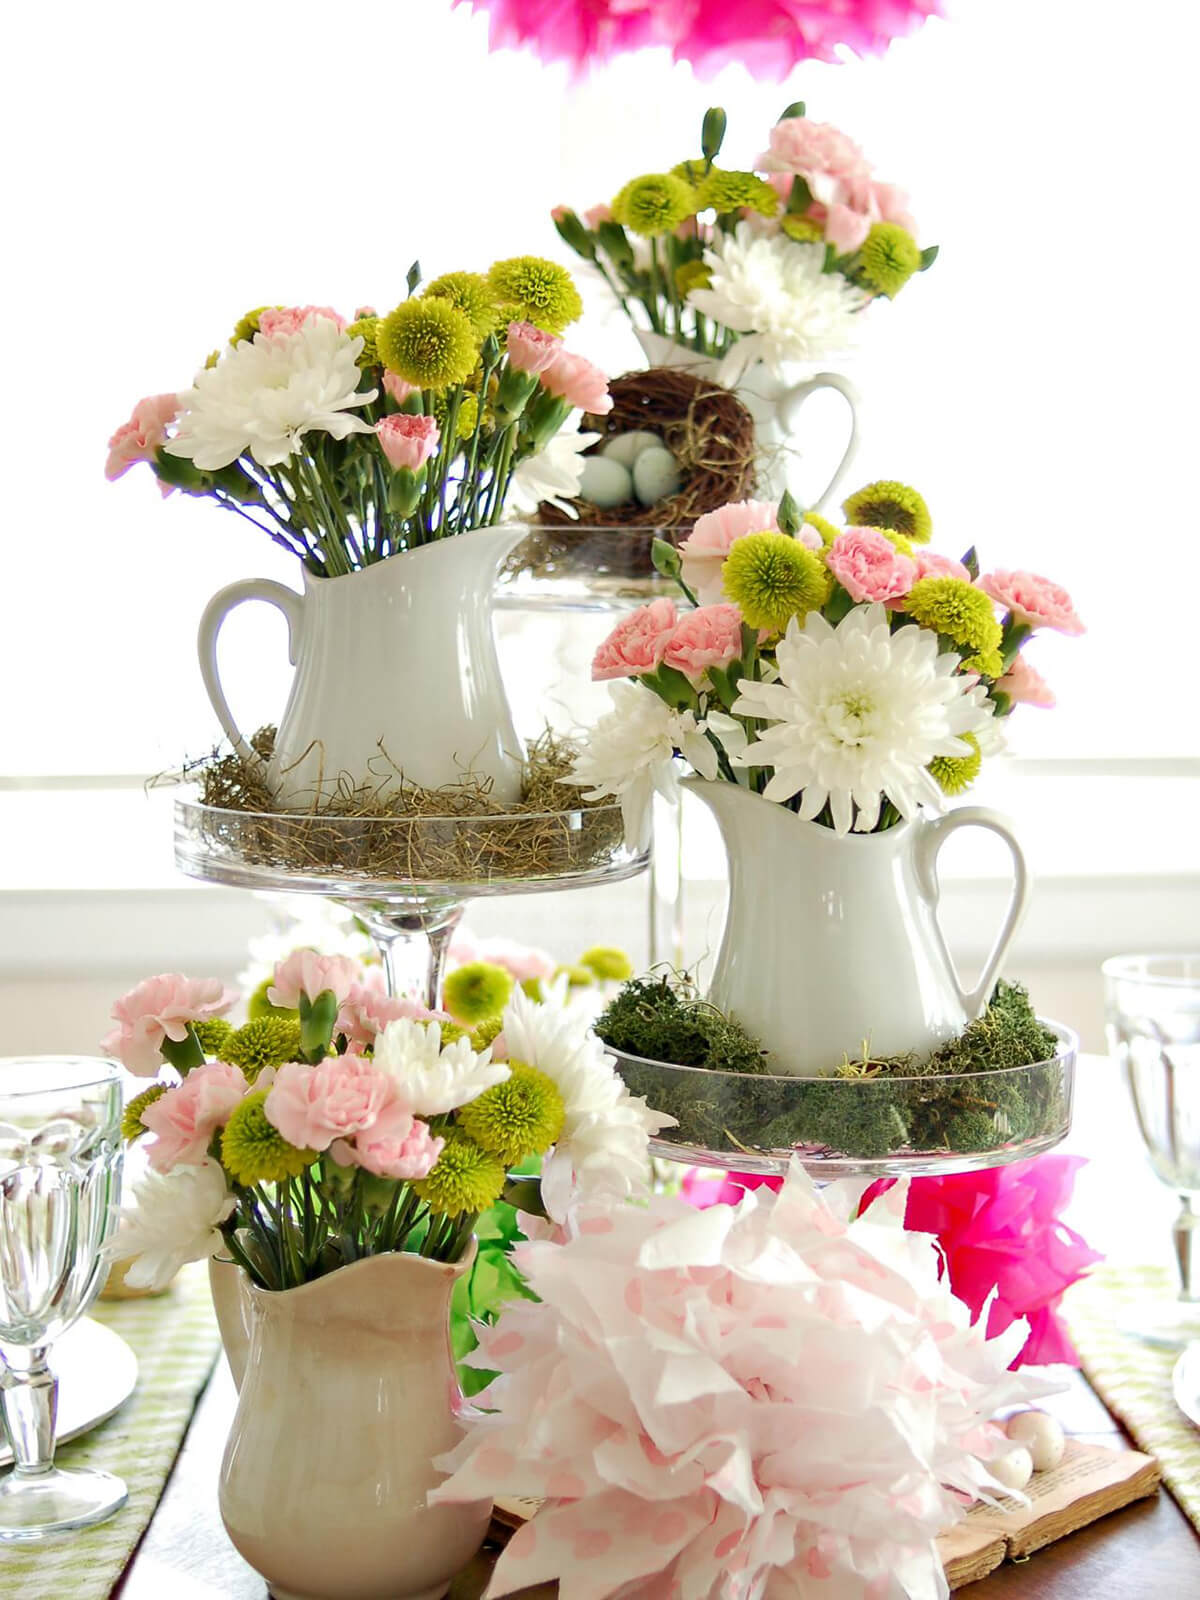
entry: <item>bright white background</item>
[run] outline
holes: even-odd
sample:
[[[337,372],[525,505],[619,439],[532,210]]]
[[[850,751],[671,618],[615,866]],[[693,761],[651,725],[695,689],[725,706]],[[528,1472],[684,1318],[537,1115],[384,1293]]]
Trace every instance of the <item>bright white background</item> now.
[[[9,17],[1,134],[7,154],[3,626],[0,647],[4,774],[149,774],[211,745],[216,730],[194,666],[194,625],[213,590],[244,575],[296,577],[283,553],[208,502],[160,499],[147,471],[104,483],[105,440],[140,395],[180,387],[246,308],[266,301],[394,304],[415,255],[429,274],[523,250],[566,256],[545,214],[553,203],[605,200],[634,171],[661,169],[693,151],[706,104],[729,108],[728,163],[751,162],[779,110],[795,97],[858,138],[882,176],[910,189],[923,241],[943,245],[936,268],[874,313],[865,352],[850,369],[868,397],[859,477],[897,476],[920,485],[934,512],[937,545],[955,553],[975,542],[991,565],[1029,566],[1067,583],[1091,629],[1085,640],[1039,642],[1037,662],[1059,690],[1060,710],[1019,720],[1018,754],[1032,761],[1102,760],[1113,780],[1031,777],[1014,803],[1040,838],[1041,865],[1083,877],[1133,865],[1162,877],[1197,871],[1194,788],[1179,774],[1200,772],[1193,661],[1200,557],[1193,478],[1196,401],[1194,64],[1200,49],[1200,7],[1168,0],[951,0],[953,20],[932,23],[881,61],[802,69],[784,86],[755,86],[736,64],[708,85],[653,55],[622,62],[581,87],[529,57],[487,55],[484,20],[441,0],[71,5],[44,0]],[[0,889],[81,882],[126,883],[102,796],[35,792],[0,810]],[[281,629],[266,608],[246,608],[228,628],[230,695],[247,726],[277,715],[286,685]],[[635,349],[596,291],[573,341],[616,372],[635,362]],[[10,903],[2,948],[28,959],[29,899]],[[169,875],[169,840],[158,816],[139,826],[142,854]],[[1117,943],[1129,922],[1112,904],[1089,924]],[[1175,912],[1148,938],[1166,944],[1188,936]],[[159,922],[166,966],[179,930]]]

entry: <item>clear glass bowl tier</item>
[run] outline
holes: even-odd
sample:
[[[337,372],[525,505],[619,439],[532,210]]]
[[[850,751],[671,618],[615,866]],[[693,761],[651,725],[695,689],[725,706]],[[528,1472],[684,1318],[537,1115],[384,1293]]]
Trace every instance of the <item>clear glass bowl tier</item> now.
[[[217,808],[193,799],[177,799],[175,806],[175,859],[184,874],[203,880],[257,890],[316,893],[345,901],[465,900],[492,894],[532,893],[618,881],[638,874],[648,863],[648,853],[626,847],[620,805],[612,804],[555,812],[438,818],[357,818],[323,815],[249,812]]]
[[[512,551],[501,572],[493,601],[498,610],[623,611],[662,595],[678,598],[679,590],[674,581],[662,578],[654,568],[651,553],[656,537],[677,543],[689,530],[666,530],[647,526],[530,525],[526,538]]]
[[[677,1118],[679,1126],[664,1130],[652,1144],[652,1154],[688,1164],[759,1174],[782,1174],[796,1155],[813,1177],[942,1174],[993,1167],[1038,1155],[1059,1143],[1070,1130],[1077,1038],[1068,1028],[1047,1020],[1060,1045],[1053,1059],[1022,1067],[954,1075],[807,1078],[727,1072],[655,1062],[614,1051],[618,1069],[630,1092]]]

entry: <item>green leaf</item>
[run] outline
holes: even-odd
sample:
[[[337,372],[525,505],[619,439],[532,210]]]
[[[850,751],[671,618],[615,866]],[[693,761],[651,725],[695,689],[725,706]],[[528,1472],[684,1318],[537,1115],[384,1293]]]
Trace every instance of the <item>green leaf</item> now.
[[[652,543],[651,556],[655,570],[662,576],[669,579],[677,579],[681,572],[681,558],[676,548],[668,541],[655,536]]]
[[[812,192],[806,180],[801,175],[796,175],[793,179],[786,210],[789,215],[801,215],[807,212],[813,201]]]
[[[785,490],[777,509],[777,520],[780,531],[793,537],[798,533],[802,523],[802,514],[800,508],[789,490]]]
[[[822,609],[822,614],[829,623],[835,624],[841,620],[852,610],[855,603],[851,595],[839,584],[835,583],[832,594],[830,599]]]
[[[515,1210],[523,1211],[535,1216],[545,1217],[546,1213],[541,1198],[540,1179],[523,1179],[515,1182],[510,1181],[506,1184],[502,1196],[504,1202]]]
[[[568,210],[552,219],[559,235],[570,248],[583,258],[592,261],[596,259],[596,249],[591,234],[574,211]]]
[[[155,453],[155,471],[158,478],[169,486],[181,489],[186,492],[200,494],[210,492],[212,479],[210,475],[197,469],[190,459],[169,454],[160,446]]]
[[[306,1060],[313,1063],[318,1062],[328,1053],[332,1038],[332,1033],[339,1007],[336,995],[330,990],[323,990],[313,1001],[301,991],[299,1000],[300,1038],[301,1050]]]
[[[976,549],[972,545],[961,559],[963,564],[967,569],[972,581],[979,577],[979,564]]]
[[[595,231],[600,245],[616,267],[623,270],[631,269],[634,264],[634,253],[623,228],[616,222],[609,220],[600,223]]]
[[[702,125],[701,149],[705,160],[711,165],[721,148],[727,127],[727,118],[725,110],[720,107],[711,107],[706,111]]]
[[[806,107],[804,101],[797,101],[790,104],[780,115],[776,122],[781,122],[795,117],[802,118],[806,116]]]
[[[940,246],[935,245],[924,248],[921,252],[920,265],[917,270],[922,272],[928,269],[939,256]]]
[[[414,260],[407,272],[406,279],[407,289],[410,297],[413,293],[421,280],[422,274],[419,260]]]

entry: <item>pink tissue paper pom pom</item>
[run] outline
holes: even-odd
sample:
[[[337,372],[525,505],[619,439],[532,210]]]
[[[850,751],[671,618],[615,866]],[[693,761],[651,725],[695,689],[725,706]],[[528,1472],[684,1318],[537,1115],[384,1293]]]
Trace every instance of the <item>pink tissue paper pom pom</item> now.
[[[639,608],[621,620],[596,651],[592,664],[592,681],[602,681],[639,676],[654,672],[663,659],[678,621],[675,605],[670,599],[661,598]]]
[[[525,321],[509,323],[506,341],[506,349],[510,366],[515,370],[529,374],[542,374],[554,362],[562,348],[562,339]]]
[[[300,307],[268,307],[261,312],[259,318],[259,333],[269,338],[279,335],[289,335],[297,332],[308,323],[318,318],[325,318],[334,322],[340,331],[346,328],[346,320],[330,306],[310,306]]]
[[[382,1112],[397,1097],[392,1077],[365,1057],[350,1053],[326,1058],[316,1065],[293,1062],[279,1068],[263,1107],[266,1118],[286,1140],[297,1147],[324,1151],[333,1141],[374,1127]]]
[[[324,955],[312,950],[302,949],[293,952],[276,966],[273,981],[267,992],[267,998],[273,1005],[287,1009],[298,1009],[301,992],[311,1001],[327,990],[333,992],[340,1007],[356,986],[363,984],[365,975],[361,966],[352,956]]]
[[[139,1076],[154,1077],[162,1064],[161,1046],[165,1038],[180,1043],[187,1035],[187,1022],[208,1020],[225,1014],[237,1000],[237,992],[215,979],[191,980],[180,974],[160,974],[144,980],[114,1004],[110,1016],[119,1025],[102,1040],[101,1050],[117,1058],[129,1071]]]
[[[167,440],[166,430],[178,416],[178,399],[175,393],[147,397],[136,403],[130,420],[117,429],[108,441],[109,452],[105,468],[105,477],[110,481],[116,481],[135,464],[143,461],[153,465],[156,451]],[[171,492],[171,485],[160,484],[164,494]]]
[[[604,415],[612,409],[613,401],[608,391],[607,379],[601,369],[585,358],[560,348],[549,364],[539,372],[540,381],[547,391],[565,400],[570,406],[595,415]]]
[[[1054,692],[1038,671],[1019,653],[1003,677],[996,682],[996,691],[1006,694],[1013,703],[1022,703],[1042,708],[1053,708],[1057,702]]]
[[[699,684],[710,667],[724,667],[742,654],[742,614],[735,604],[721,603],[702,607],[685,614],[670,636],[663,658],[666,665],[680,671],[694,684]]]
[[[427,1176],[437,1162],[445,1140],[432,1135],[427,1123],[415,1117],[398,1102],[393,1102],[370,1131],[359,1134],[352,1142],[341,1140],[331,1147],[332,1158],[342,1165],[357,1165],[374,1175],[395,1180],[415,1181]]]
[[[826,553],[826,562],[829,570],[856,603],[893,601],[908,594],[916,580],[917,570],[914,560],[899,552],[883,534],[871,527],[850,527],[838,535]]]
[[[171,1089],[144,1109],[141,1119],[144,1126],[156,1136],[148,1148],[148,1162],[155,1171],[166,1172],[178,1164],[196,1165],[205,1159],[213,1134],[228,1121],[230,1115],[247,1093],[249,1085],[241,1069],[216,1060],[199,1066],[188,1073],[179,1087]]]
[[[418,392],[417,386],[413,385],[392,372],[385,369],[382,380],[384,389],[397,405],[402,405],[412,395]]]
[[[399,412],[384,417],[377,423],[375,431],[386,459],[394,469],[406,469],[415,473],[436,453],[440,440],[440,430],[437,422],[433,417]]]
[[[718,602],[724,599],[721,568],[735,540],[749,533],[778,530],[776,506],[768,502],[748,500],[729,504],[698,517],[689,536],[679,547],[683,580],[703,605]],[[806,529],[819,547],[821,542],[812,530]]]
[[[1069,635],[1080,635],[1086,631],[1066,590],[1048,579],[1026,571],[998,571],[980,577],[978,587],[1011,615],[1014,621],[1034,628],[1047,627]]]

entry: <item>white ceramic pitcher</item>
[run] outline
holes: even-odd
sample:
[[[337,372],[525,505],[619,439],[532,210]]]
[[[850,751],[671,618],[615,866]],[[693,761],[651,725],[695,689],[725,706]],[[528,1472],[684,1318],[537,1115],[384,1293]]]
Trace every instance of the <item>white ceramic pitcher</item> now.
[[[875,1056],[931,1052],[982,1013],[1029,898],[1030,884],[1023,853],[1004,816],[983,807],[961,807],[936,820],[918,817],[879,833],[841,835],[731,782],[690,779],[684,782],[714,813],[722,830],[729,866],[729,907],[708,997],[777,1055],[777,1070],[807,1076],[834,1069],[844,1056],[861,1057],[865,1041]],[[1014,890],[997,938],[973,989],[962,986],[938,921],[937,854],[949,834],[973,825],[996,833],[1011,850]]]
[[[492,630],[492,595],[499,567],[527,530],[510,525],[458,534],[335,578],[315,577],[304,569],[304,594],[272,581],[255,579],[232,584],[213,597],[200,620],[198,643],[201,674],[226,737],[245,760],[256,759],[232,716],[217,668],[217,639],[226,615],[245,600],[263,600],[283,611],[289,629],[289,658],[296,668],[287,705],[280,720],[268,778],[280,806],[305,811],[346,781],[386,792],[400,776],[431,789],[458,781],[468,772],[492,779],[495,800],[504,805],[519,799],[524,752],[512,720]]]
[[[428,1506],[425,1496],[446,1476],[432,1467],[433,1458],[453,1448],[463,1436],[462,1406],[449,1343],[448,1321],[453,1284],[470,1268],[472,1255],[452,1265],[401,1252],[367,1257],[296,1288],[271,1293],[247,1284],[244,1290],[250,1337],[245,1371],[221,1469],[220,1511],[232,1543],[265,1579],[275,1600],[436,1600],[480,1546],[490,1518],[489,1503]]]
[[[789,486],[789,481],[803,452],[797,438],[800,410],[811,395],[823,389],[835,390],[846,399],[849,415],[849,432],[845,449],[820,495],[806,501],[806,509],[820,510],[843,480],[857,453],[859,438],[857,414],[861,402],[856,388],[846,379],[835,373],[821,372],[801,381],[791,382],[774,377],[763,363],[755,362],[733,388],[754,419],[760,453],[758,493],[761,498],[777,501]],[[654,366],[680,368],[713,382],[719,382],[720,359],[704,356],[662,335],[638,329],[637,336],[648,361]]]

